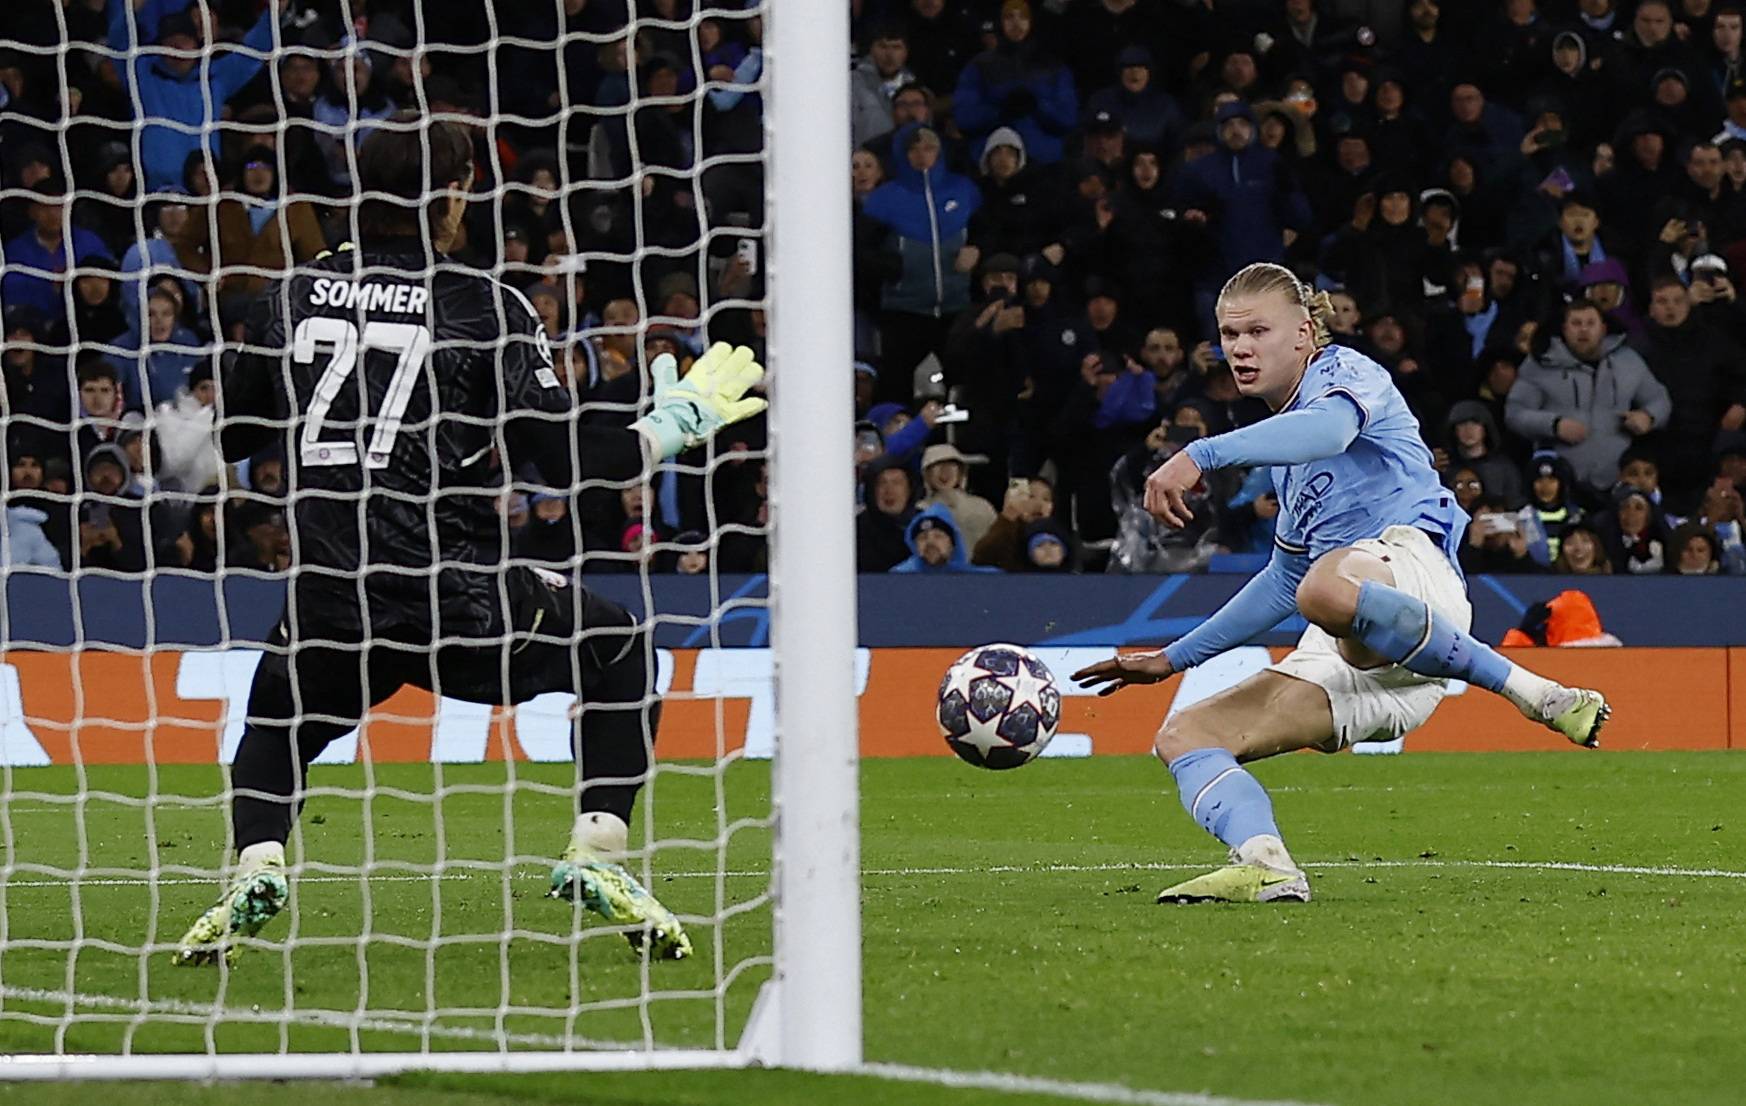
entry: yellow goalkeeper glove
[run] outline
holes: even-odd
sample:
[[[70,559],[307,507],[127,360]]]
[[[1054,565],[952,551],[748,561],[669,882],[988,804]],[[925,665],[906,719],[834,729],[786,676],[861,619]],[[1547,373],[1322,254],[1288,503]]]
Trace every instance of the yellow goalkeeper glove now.
[[[682,380],[678,378],[677,363],[671,354],[661,354],[651,365],[654,387],[654,409],[632,425],[654,443],[660,458],[665,459],[704,443],[725,427],[766,410],[767,400],[746,396],[746,392],[761,381],[764,374],[751,349],[718,342],[697,359]]]

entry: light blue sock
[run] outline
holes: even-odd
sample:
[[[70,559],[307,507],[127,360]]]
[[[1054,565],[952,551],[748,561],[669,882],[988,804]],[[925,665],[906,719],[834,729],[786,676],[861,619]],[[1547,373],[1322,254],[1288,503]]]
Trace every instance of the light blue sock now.
[[[1368,579],[1361,584],[1353,622],[1353,634],[1368,648],[1409,670],[1427,676],[1459,679],[1491,691],[1502,693],[1513,666],[1510,661],[1430,609],[1426,603],[1388,585]]]
[[[1170,763],[1169,768],[1177,783],[1182,804],[1201,826],[1228,846],[1236,848],[1257,834],[1279,835],[1269,796],[1258,780],[1240,766],[1233,755],[1223,748],[1203,748],[1186,753]]]

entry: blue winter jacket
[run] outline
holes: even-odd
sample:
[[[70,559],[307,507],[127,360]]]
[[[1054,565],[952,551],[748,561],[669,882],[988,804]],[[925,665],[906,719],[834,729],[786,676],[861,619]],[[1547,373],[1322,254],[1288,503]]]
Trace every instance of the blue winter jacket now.
[[[0,568],[38,567],[60,571],[63,567],[59,553],[43,532],[42,525],[48,518],[46,513],[33,507],[14,506],[6,508],[0,519]]]
[[[882,286],[881,305],[886,310],[938,316],[954,314],[970,306],[970,275],[955,271],[956,253],[966,244],[969,221],[982,202],[980,192],[969,178],[947,171],[941,159],[924,175],[909,164],[904,143],[922,124],[909,124],[897,131],[892,140],[893,179],[874,190],[863,202],[863,213],[890,233],[901,259],[901,272]]]
[[[970,551],[966,548],[960,531],[950,510],[942,504],[934,504],[912,517],[905,532],[905,540],[911,551],[912,556],[889,569],[893,573],[919,574],[972,573],[996,573],[1001,570],[993,566],[975,565],[970,562]],[[926,564],[916,551],[917,528],[922,519],[934,519],[941,523],[953,536],[953,550],[948,562],[937,567]]]
[[[1256,261],[1280,261],[1285,253],[1281,234],[1285,228],[1301,229],[1310,225],[1311,215],[1307,202],[1281,166],[1276,153],[1255,142],[1236,154],[1224,146],[1184,166],[1178,185],[1178,207],[1205,211],[1217,235],[1220,256],[1217,272],[1208,274],[1219,285],[1239,268]]]
[[[179,192],[183,190],[183,167],[189,154],[204,144],[217,155],[219,122],[225,102],[255,76],[265,58],[228,48],[196,64],[185,75],[177,76],[163,65],[163,55],[142,53],[138,48],[154,44],[160,20],[188,8],[192,0],[150,0],[137,15],[137,38],[127,16],[131,6],[128,0],[108,0],[109,47],[128,56],[126,63],[115,65],[130,104],[136,101],[140,119],[146,123],[140,140],[146,190]],[[244,47],[264,53],[272,49],[274,40],[273,13],[276,5],[269,4],[242,41]],[[151,120],[164,120],[181,126],[157,125]]]
[[[997,126],[1010,126],[1023,138],[1028,161],[1045,165],[1058,163],[1065,154],[1065,138],[1078,122],[1078,99],[1070,70],[1058,64],[1040,62],[1027,66],[1025,79],[990,83],[982,62],[989,54],[972,60],[962,71],[953,96],[952,112],[960,128],[973,138],[971,158],[979,161],[986,139]],[[1009,97],[1018,92],[1028,92],[1035,104],[1026,114],[1010,118],[1004,107]]]

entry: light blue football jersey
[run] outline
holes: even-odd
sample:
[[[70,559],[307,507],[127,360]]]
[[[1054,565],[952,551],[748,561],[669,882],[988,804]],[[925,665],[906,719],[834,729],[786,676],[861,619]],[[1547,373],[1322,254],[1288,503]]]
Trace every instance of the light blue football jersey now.
[[[1350,347],[1331,345],[1317,351],[1293,397],[1280,413],[1298,410],[1325,396],[1343,396],[1357,408],[1361,422],[1359,434],[1344,453],[1312,462],[1271,467],[1280,505],[1275,541],[1283,551],[1317,557],[1329,551],[1380,536],[1389,526],[1406,525],[1435,535],[1451,562],[1455,563],[1468,518],[1450,491],[1442,486],[1417,421],[1384,367]]]

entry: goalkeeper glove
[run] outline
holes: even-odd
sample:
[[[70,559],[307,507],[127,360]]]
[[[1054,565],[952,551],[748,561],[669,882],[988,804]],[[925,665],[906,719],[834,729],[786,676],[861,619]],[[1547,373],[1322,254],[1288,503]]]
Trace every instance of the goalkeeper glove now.
[[[762,379],[764,372],[750,348],[717,343],[696,360],[683,380],[678,379],[676,361],[671,354],[661,354],[651,365],[654,387],[654,409],[632,425],[653,442],[661,460],[704,443],[723,428],[757,414],[768,406],[764,398],[745,398],[745,393]]]

